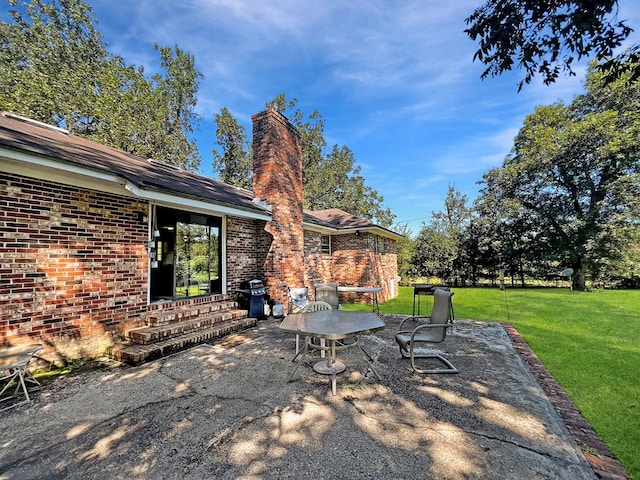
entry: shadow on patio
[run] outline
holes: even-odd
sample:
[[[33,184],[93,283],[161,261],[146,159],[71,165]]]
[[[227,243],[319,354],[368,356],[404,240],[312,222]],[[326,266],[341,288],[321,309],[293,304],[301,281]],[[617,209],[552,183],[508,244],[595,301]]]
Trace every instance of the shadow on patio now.
[[[461,372],[456,375],[417,375],[410,370],[408,361],[401,359],[393,335],[401,318],[386,315],[386,329],[361,339],[383,380],[360,377],[367,364],[356,348],[338,353],[348,369],[338,376],[338,395],[331,396],[328,378],[314,372],[310,366],[318,359],[312,355],[299,370],[294,381],[286,383],[293,366],[294,336],[278,330],[279,321],[261,321],[256,328],[225,338],[213,345],[203,345],[141,366],[109,368],[54,382],[35,395],[35,402],[1,415],[0,479],[55,477],[72,479],[229,478],[275,479],[300,477],[362,479],[378,478],[517,479],[557,478],[590,479],[597,477],[500,324],[457,320],[452,335],[440,346]]]

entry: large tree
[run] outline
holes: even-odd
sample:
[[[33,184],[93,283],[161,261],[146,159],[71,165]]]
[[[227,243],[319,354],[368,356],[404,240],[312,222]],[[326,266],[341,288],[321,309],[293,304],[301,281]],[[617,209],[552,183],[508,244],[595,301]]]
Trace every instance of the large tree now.
[[[496,196],[496,204],[523,209],[520,217],[526,218],[532,239],[557,260],[574,271],[573,284],[575,289],[584,289],[586,272],[597,275],[599,262],[605,259],[615,259],[624,249],[623,229],[638,222],[638,195],[640,191],[640,81],[630,82],[628,75],[613,82],[606,82],[593,64],[588,74],[586,94],[576,97],[570,106],[561,103],[538,107],[525,121],[515,140],[514,147],[501,168],[494,169],[484,175],[485,193]]]
[[[478,47],[473,58],[487,65],[481,78],[498,75],[516,66],[525,69],[524,79],[519,83],[519,90],[537,75],[541,75],[545,84],[553,83],[562,72],[575,76],[573,68],[574,61],[592,57],[600,61],[602,70],[608,72],[610,79],[618,78],[623,72],[631,72],[632,79],[640,78],[640,69],[635,62],[640,60],[638,45],[614,58],[614,51],[628,36],[632,30],[623,20],[617,20],[618,0],[593,1],[575,0],[488,0],[465,19],[468,27],[465,31],[473,41],[478,41]]]
[[[221,181],[229,184],[248,189],[252,189],[253,168],[251,149],[248,143],[245,127],[239,124],[227,108],[223,107],[220,112],[214,118],[216,125],[216,142],[220,148],[211,150],[214,156],[213,167]]]
[[[506,197],[493,189],[500,188],[499,182],[493,182],[492,173],[499,173],[495,170],[484,176],[487,182],[482,194],[474,203],[474,215],[465,248],[472,268],[479,274],[486,275],[494,282],[500,273],[506,273],[513,285],[518,279],[521,286],[525,286],[526,278],[546,279],[555,277],[562,269],[553,248],[549,246],[548,232],[539,230],[537,223],[527,210],[523,209],[519,202]]]
[[[455,190],[454,186],[449,186],[448,192],[444,202],[445,211],[432,212],[431,220],[423,224],[421,230],[416,238],[412,261],[417,275],[422,276],[436,276],[448,283],[457,284],[464,284],[472,275],[469,268],[469,262],[466,257],[467,252],[464,247],[469,231],[471,219],[471,211],[466,204],[466,196]]]
[[[81,0],[29,0],[10,10],[13,22],[0,22],[0,108],[18,113],[43,122],[63,127],[72,132],[127,151],[194,170],[198,168],[200,157],[191,135],[200,121],[194,110],[200,74],[196,69],[194,57],[178,48],[154,46],[159,53],[163,73],[147,77],[142,68],[126,65],[122,58],[110,55],[101,35],[96,29],[91,7]],[[9,5],[15,6],[15,0],[6,0]]]
[[[155,104],[159,106],[157,113],[158,128],[151,132],[154,136],[155,143],[154,154],[160,156],[156,159],[164,160],[190,170],[197,170],[201,160],[196,143],[192,136],[194,132],[199,126],[200,118],[195,112],[199,82],[203,75],[195,68],[195,57],[176,46],[172,48],[155,44],[153,48],[160,52],[161,65],[165,74],[154,74],[151,80],[154,86]]]
[[[52,3],[41,0],[34,0],[23,4],[24,13],[17,9],[9,10],[14,22],[0,22],[0,105],[3,109],[22,114],[47,123],[62,126],[72,132],[86,129],[93,116],[91,112],[95,104],[99,81],[99,73],[108,57],[106,46],[101,35],[95,28],[95,20],[90,17],[91,8],[81,0],[62,0],[58,3]]]

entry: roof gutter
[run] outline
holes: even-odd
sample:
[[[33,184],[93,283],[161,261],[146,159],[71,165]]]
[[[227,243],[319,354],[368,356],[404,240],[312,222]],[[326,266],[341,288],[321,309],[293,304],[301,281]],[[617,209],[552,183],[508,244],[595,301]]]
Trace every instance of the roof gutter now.
[[[315,231],[324,234],[343,235],[352,234],[356,234],[364,232],[368,232],[375,233],[381,236],[398,240],[399,239],[403,238],[403,236],[394,232],[378,227],[374,226],[358,228],[344,228],[328,227],[306,222],[302,225],[306,230]]]
[[[0,171],[66,184],[70,184],[68,180],[73,179],[73,186],[83,188],[89,188],[110,193],[131,196],[149,201],[162,203],[184,209],[185,207],[197,209],[204,212],[231,215],[267,221],[271,220],[270,214],[237,208],[168,193],[141,188],[120,176],[38,155],[33,155],[17,150],[0,147],[0,157],[7,160],[0,163]]]
[[[380,227],[374,226],[369,227],[342,229],[337,230],[339,234],[356,234],[364,232],[369,232],[377,234],[377,235],[389,238],[398,239],[402,238],[403,236],[394,232],[385,229]]]
[[[31,169],[20,168],[21,164],[33,165],[55,171],[64,172],[93,179],[115,183],[121,183],[120,178],[115,175],[84,167],[68,163],[64,163],[50,158],[28,154],[15,150],[4,147],[0,147],[0,156],[13,161],[16,168],[10,168],[10,165],[4,164],[2,170],[17,173],[26,174],[25,172],[29,172],[28,176],[35,176],[36,172]],[[60,168],[62,164],[66,168]],[[47,175],[42,178],[49,178]],[[9,167],[5,170],[5,166]]]
[[[249,210],[245,210],[240,207],[231,207],[222,205],[218,203],[207,202],[190,197],[174,195],[157,190],[143,189],[129,181],[125,181],[124,188],[136,197],[152,202],[175,206],[183,209],[187,207],[210,213],[213,212],[220,214],[232,215],[259,220],[270,221],[272,216],[268,213],[261,213]]]

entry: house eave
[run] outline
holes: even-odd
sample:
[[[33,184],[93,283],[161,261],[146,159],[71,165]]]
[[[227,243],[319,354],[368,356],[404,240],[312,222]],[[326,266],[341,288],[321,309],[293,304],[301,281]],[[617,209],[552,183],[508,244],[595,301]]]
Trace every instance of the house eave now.
[[[373,226],[371,227],[342,229],[338,229],[336,234],[346,234],[371,233],[384,237],[397,240],[401,239],[402,235],[396,233],[377,226]]]
[[[221,215],[229,215],[266,221],[271,220],[271,215],[267,212],[263,212],[201,199],[185,195],[180,195],[158,189],[148,188],[137,185],[132,182],[117,175],[71,163],[38,155],[34,155],[0,146],[0,171],[94,190],[137,198],[144,201],[161,203],[183,209],[188,208],[196,209],[203,212]]]
[[[350,235],[362,233],[373,233],[378,235],[384,237],[396,240],[403,238],[403,236],[394,232],[379,227],[371,226],[373,227],[355,228],[332,228],[315,224],[306,221],[303,226],[305,230],[312,231],[327,235]]]
[[[156,203],[161,203],[165,205],[171,205],[181,209],[189,208],[216,213],[267,221],[271,221],[271,216],[269,212],[262,213],[231,205],[227,205],[217,202],[202,200],[194,196],[172,194],[158,189],[152,189],[142,188],[127,181],[125,188],[137,197]]]

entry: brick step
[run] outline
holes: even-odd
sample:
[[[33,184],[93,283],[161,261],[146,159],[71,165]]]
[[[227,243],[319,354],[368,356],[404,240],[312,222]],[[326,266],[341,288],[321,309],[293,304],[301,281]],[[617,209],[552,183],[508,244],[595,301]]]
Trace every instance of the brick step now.
[[[228,320],[198,331],[194,331],[151,344],[147,345],[143,345],[126,342],[112,346],[109,350],[109,355],[119,361],[125,362],[129,364],[136,365],[177,352],[178,351],[213,339],[223,337],[231,333],[243,330],[255,326],[257,322],[257,318],[246,317],[230,320]]]
[[[202,309],[198,311],[199,315],[194,314],[194,310],[192,310],[189,316],[180,321],[166,323],[156,326],[148,326],[131,329],[127,333],[127,339],[132,343],[146,345],[156,342],[162,341],[175,336],[181,335],[200,330],[206,329],[220,323],[243,318],[247,316],[247,310],[231,309],[215,309],[206,313],[201,313]]]
[[[147,314],[146,319],[146,325],[153,327],[167,325],[187,320],[191,318],[227,310],[231,310],[239,308],[237,302],[229,299],[198,305],[193,305],[165,310],[156,310]]]

